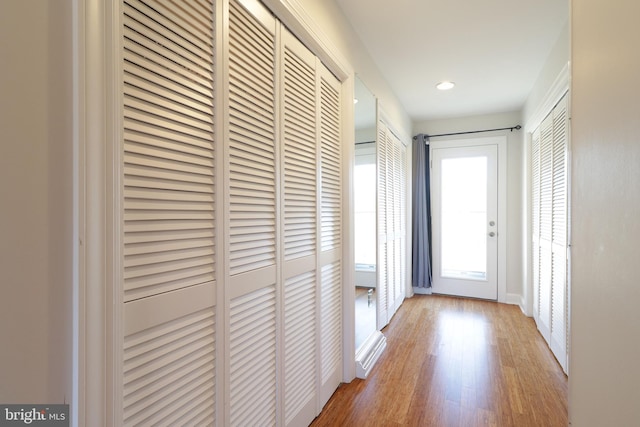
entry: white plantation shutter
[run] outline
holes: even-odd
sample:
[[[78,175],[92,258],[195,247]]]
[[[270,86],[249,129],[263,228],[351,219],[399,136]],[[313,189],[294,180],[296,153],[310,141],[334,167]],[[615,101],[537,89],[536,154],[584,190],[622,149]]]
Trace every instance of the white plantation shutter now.
[[[532,235],[533,249],[534,317],[539,328],[562,367],[567,371],[568,349],[568,331],[569,325],[567,265],[568,225],[568,176],[567,172],[568,156],[568,133],[567,100],[565,96],[545,119],[532,136]]]
[[[214,68],[214,8],[210,1],[178,6],[168,2],[127,0],[122,3],[123,138],[122,167],[122,292],[123,312],[122,375],[118,383],[122,383],[122,419],[117,421],[124,425],[188,423],[211,423],[215,418],[215,309],[216,241],[215,166],[213,74]]]
[[[343,227],[342,222],[343,215],[342,202],[343,163],[341,130],[342,126],[341,115],[341,83],[317,60],[318,84],[318,104],[319,120],[318,139],[320,159],[320,189],[319,193],[320,209],[319,231],[321,238],[318,256],[319,281],[318,326],[320,330],[320,396],[319,409],[327,402],[342,380],[343,350],[343,325],[342,308],[343,304],[342,291],[343,287],[342,240]]]

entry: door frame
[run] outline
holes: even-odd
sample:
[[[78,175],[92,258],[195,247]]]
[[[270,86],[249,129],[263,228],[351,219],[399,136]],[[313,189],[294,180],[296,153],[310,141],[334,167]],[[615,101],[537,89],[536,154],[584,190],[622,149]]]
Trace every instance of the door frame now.
[[[497,260],[498,264],[497,271],[497,302],[503,303],[507,303],[507,288],[506,284],[507,272],[506,264],[507,260],[506,253],[508,225],[507,208],[507,145],[508,139],[505,133],[492,136],[456,138],[454,137],[443,138],[429,142],[430,160],[429,173],[431,173],[433,164],[433,150],[444,148],[456,148],[486,145],[497,145],[497,220],[497,231],[498,245]]]

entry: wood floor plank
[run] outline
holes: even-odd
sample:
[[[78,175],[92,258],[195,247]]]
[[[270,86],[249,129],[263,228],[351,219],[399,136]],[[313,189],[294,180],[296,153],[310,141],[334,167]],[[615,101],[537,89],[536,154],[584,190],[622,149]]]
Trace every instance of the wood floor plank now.
[[[461,426],[540,426],[551,427],[567,425],[567,379],[537,330],[533,320],[524,316],[518,307],[485,301],[437,296],[415,296],[405,301],[383,333],[387,338],[387,348],[366,380],[357,379],[338,388],[312,426]]]

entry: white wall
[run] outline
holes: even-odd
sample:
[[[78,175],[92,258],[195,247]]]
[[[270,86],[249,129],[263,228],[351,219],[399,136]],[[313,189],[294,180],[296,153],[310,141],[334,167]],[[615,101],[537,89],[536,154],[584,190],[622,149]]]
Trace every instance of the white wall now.
[[[1,68],[0,127],[2,131],[2,154],[0,158],[0,198],[2,205],[0,228],[0,271],[2,286],[2,297],[0,301],[0,340],[2,347],[0,354],[0,402],[45,402],[47,397],[48,351],[47,325],[48,307],[48,198],[47,189],[48,155],[47,129],[48,123],[47,94],[47,48],[48,9],[46,4],[37,7],[20,0],[0,1],[0,54],[3,64]]]
[[[48,60],[48,181],[49,253],[48,277],[49,287],[48,346],[49,369],[48,402],[58,403],[71,401],[72,382],[73,310],[73,131],[72,40],[72,0],[49,0]]]
[[[506,131],[508,141],[507,146],[507,253],[507,303],[522,304],[522,225],[522,200],[521,193],[523,175],[521,166],[523,139],[522,131]],[[521,124],[521,113],[517,112],[505,113],[426,121],[415,123],[412,133],[439,134],[511,127]],[[494,133],[482,133],[477,136],[488,136],[505,133],[505,131]]]
[[[0,69],[0,127],[2,134],[2,154],[0,158],[0,280],[2,293],[0,302],[0,403],[61,403],[70,400],[71,364],[71,255],[70,251],[71,197],[70,75],[70,38],[63,44],[70,31],[70,1],[44,0],[37,1],[3,0],[0,4],[0,55],[3,65]]]
[[[571,425],[577,427],[638,425],[640,418],[640,280],[638,273],[640,230],[640,141],[638,126],[640,122],[640,56],[638,52],[640,3],[626,0],[584,0],[572,2],[572,192],[572,233],[571,346],[569,388],[569,408]]]
[[[387,117],[404,142],[410,142],[406,139],[411,138],[412,121],[387,83],[341,10],[333,0],[299,0],[300,5],[306,10],[323,33],[349,62],[353,68],[355,72],[378,99]]]
[[[532,278],[533,272],[531,262],[532,232],[529,213],[531,208],[530,147],[530,135],[550,112],[568,88],[570,79],[569,61],[570,55],[569,23],[567,22],[560,33],[523,107],[523,114],[524,138],[521,161],[522,179],[521,183],[522,211],[522,264],[523,310],[529,316],[533,316],[533,285]]]
[[[564,68],[568,66],[570,55],[569,24],[567,21],[546,60],[536,81],[532,88],[523,108],[524,125],[528,127],[526,130],[530,132],[534,130],[551,110],[554,105],[544,105],[550,90],[557,84],[567,85],[567,82],[562,78],[558,81]]]

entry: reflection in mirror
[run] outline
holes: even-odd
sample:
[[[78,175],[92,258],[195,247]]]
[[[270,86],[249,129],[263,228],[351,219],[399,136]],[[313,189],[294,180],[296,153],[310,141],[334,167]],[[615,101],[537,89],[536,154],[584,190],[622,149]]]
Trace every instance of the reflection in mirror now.
[[[376,99],[359,78],[355,78],[355,143],[354,196],[354,228],[356,304],[355,311],[355,343],[356,353],[362,347],[365,342],[376,330],[376,197]]]

